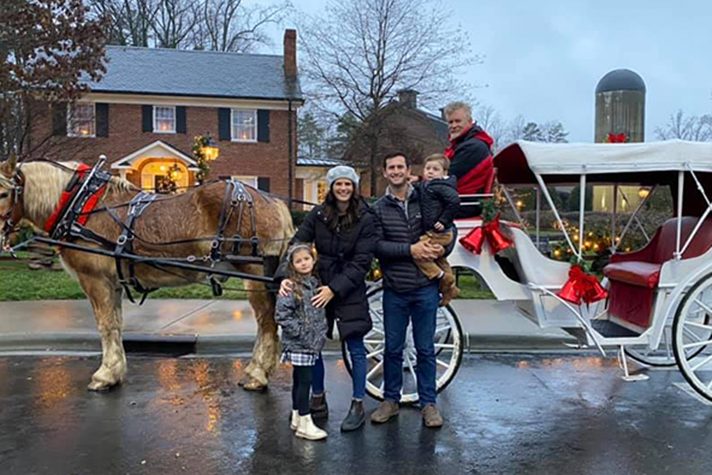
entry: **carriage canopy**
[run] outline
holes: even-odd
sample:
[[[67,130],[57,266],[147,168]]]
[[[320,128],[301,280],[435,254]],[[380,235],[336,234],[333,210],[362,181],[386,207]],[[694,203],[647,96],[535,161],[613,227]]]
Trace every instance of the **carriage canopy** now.
[[[547,176],[547,182],[577,182],[581,173],[589,176],[589,182],[603,181],[608,182],[657,184],[666,185],[677,179],[674,172],[691,170],[703,174],[712,174],[712,143],[671,140],[670,141],[639,143],[582,143],[560,144],[518,141],[506,147],[496,154],[494,161],[497,172],[498,181],[503,184],[525,184],[536,183],[535,175]],[[712,175],[707,178],[712,184]]]

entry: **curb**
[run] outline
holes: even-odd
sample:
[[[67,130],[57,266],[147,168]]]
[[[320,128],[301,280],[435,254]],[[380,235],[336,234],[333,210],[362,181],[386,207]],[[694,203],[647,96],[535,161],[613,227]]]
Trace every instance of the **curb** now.
[[[203,336],[196,334],[163,334],[127,332],[123,338],[124,348],[128,354],[179,356],[190,354],[202,355],[252,352],[256,336],[245,334],[209,335]],[[57,352],[68,351],[101,352],[101,343],[98,333],[82,333],[0,334],[0,352],[6,353],[34,351]],[[491,352],[525,352],[535,350],[570,350],[568,346],[577,343],[572,337],[531,335],[466,335],[464,353]],[[337,340],[328,340],[324,351],[341,352],[341,343]]]

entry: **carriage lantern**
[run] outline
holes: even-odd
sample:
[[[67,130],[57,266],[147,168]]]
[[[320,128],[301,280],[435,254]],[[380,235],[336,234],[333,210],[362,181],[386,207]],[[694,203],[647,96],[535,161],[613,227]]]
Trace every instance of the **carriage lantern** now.
[[[219,148],[216,143],[209,134],[206,134],[206,140],[204,144],[201,149],[202,154],[206,161],[212,161],[218,158],[219,154]]]

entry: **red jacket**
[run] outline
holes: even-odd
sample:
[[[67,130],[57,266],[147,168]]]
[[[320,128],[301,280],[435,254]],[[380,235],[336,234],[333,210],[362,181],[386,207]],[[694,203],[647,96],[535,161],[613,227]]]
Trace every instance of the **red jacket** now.
[[[484,193],[492,191],[488,189],[491,183],[491,176],[493,172],[493,160],[491,148],[494,141],[486,132],[474,123],[469,129],[453,140],[444,153],[451,161],[449,174],[457,177],[457,190],[459,194],[467,194]]]

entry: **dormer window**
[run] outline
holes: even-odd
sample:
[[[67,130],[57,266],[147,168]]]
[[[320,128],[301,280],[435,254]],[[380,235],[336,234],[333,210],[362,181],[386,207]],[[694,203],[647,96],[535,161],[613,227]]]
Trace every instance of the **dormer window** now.
[[[153,106],[153,133],[176,133],[176,108],[168,106]]]
[[[67,135],[73,137],[95,137],[95,107],[94,103],[74,103],[68,108],[67,117]]]

